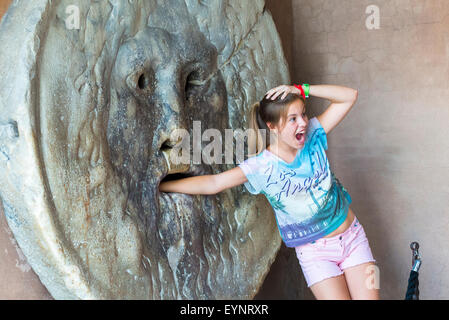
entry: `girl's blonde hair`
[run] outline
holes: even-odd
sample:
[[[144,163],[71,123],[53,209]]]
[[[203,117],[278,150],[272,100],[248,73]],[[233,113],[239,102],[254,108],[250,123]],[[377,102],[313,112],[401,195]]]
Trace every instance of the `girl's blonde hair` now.
[[[305,108],[305,101],[302,96],[294,93],[290,93],[283,99],[281,99],[282,93],[275,100],[266,99],[266,94],[262,100],[253,104],[250,109],[250,132],[248,136],[248,140],[249,156],[253,156],[258,154],[271,144],[271,139],[270,130],[266,123],[270,123],[277,127],[280,123],[281,118],[283,121],[283,125],[281,129],[285,126],[289,107],[292,102],[299,100],[303,101]]]

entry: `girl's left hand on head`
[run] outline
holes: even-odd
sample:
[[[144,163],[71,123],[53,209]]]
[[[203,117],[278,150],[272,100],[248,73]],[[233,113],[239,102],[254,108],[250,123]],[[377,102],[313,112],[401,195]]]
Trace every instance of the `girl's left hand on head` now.
[[[279,95],[283,94],[284,95],[280,98],[283,99],[290,93],[294,93],[298,91],[299,91],[295,86],[285,85],[280,85],[267,91],[266,95],[266,99],[270,99],[270,95],[272,100],[276,99]]]

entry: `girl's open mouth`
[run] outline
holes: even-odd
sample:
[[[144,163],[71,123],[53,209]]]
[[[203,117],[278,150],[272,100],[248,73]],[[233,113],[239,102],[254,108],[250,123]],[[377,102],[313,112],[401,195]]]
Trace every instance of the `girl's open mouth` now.
[[[302,144],[305,142],[305,134],[303,133],[297,133],[296,136],[297,141]]]

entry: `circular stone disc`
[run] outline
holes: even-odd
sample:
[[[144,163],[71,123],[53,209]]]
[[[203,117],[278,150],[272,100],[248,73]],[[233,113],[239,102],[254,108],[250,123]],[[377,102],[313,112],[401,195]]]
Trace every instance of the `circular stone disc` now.
[[[271,207],[263,195],[252,196],[241,185],[213,195],[160,194],[157,183],[170,171],[161,149],[172,144],[171,133],[178,128],[186,129],[194,138],[199,123],[200,133],[213,128],[225,138],[225,129],[248,129],[248,108],[272,87],[289,81],[288,71],[277,32],[271,16],[264,8],[264,1],[216,0],[136,1],[35,0],[13,2],[0,25],[0,137],[0,194],[7,221],[27,259],[42,282],[55,299],[251,299],[257,293],[280,247],[281,241]],[[233,163],[208,163],[193,160],[188,169],[191,174],[215,174],[236,166],[234,155]],[[208,140],[203,137],[198,149],[207,150]]]

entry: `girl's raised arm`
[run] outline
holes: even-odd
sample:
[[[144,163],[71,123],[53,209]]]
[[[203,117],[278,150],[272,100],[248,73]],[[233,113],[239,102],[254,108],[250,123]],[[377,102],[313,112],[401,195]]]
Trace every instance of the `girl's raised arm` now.
[[[248,181],[241,168],[237,167],[234,168],[215,175],[205,175],[189,177],[181,179],[161,182],[158,189],[162,192],[175,192],[189,194],[202,194],[209,195],[218,193],[226,189],[239,185]]]
[[[316,117],[327,134],[340,123],[350,110],[357,100],[358,95],[358,91],[352,88],[336,85],[331,85],[322,84],[318,85],[309,85],[309,95],[327,99],[331,101],[331,103],[323,113]],[[275,99],[282,94],[281,99],[285,98],[287,94],[291,92],[300,93],[300,90],[294,86],[286,85],[281,85],[271,89],[266,94],[267,98]]]
[[[318,97],[324,98],[330,100],[331,103],[324,112],[316,117],[327,134],[341,122],[351,109],[357,99],[358,91],[354,89],[342,86],[332,85],[310,85],[310,89],[309,94]]]

